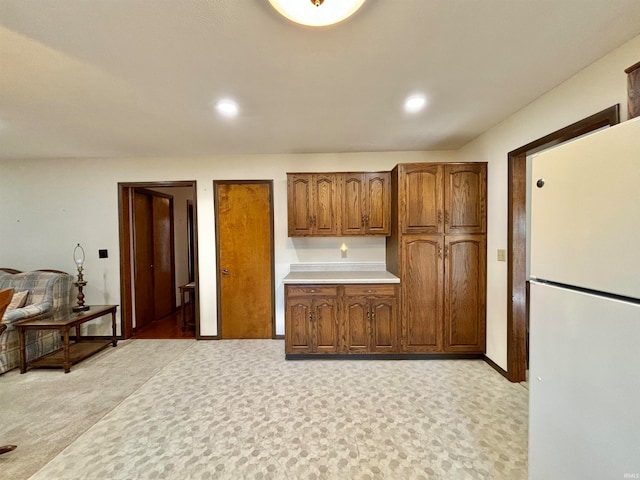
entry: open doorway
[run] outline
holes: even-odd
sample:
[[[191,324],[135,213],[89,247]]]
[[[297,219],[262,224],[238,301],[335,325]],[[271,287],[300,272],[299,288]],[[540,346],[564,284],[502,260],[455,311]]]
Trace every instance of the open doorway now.
[[[197,223],[195,219],[196,203],[196,181],[180,181],[176,182],[142,182],[118,184],[120,235],[120,258],[122,334],[124,338],[199,338],[199,324],[197,278]],[[193,284],[192,294],[183,298],[181,286]],[[181,308],[184,300],[190,300],[186,308]]]
[[[528,303],[527,280],[527,157],[541,151],[602,128],[619,123],[619,105],[615,105],[508,153],[508,241],[507,320],[507,378],[513,382],[526,381],[528,350]]]

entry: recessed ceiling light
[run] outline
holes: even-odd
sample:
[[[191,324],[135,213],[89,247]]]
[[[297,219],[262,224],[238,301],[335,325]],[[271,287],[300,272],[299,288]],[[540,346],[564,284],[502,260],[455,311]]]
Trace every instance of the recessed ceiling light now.
[[[425,95],[421,94],[410,95],[405,101],[404,106],[405,111],[409,113],[414,113],[420,111],[425,107],[426,103],[426,99]]]
[[[224,99],[217,102],[216,106],[216,110],[222,115],[228,117],[235,117],[238,113],[239,109],[237,103],[233,101],[228,99]]]
[[[337,23],[349,17],[361,7],[365,0],[269,0],[272,6],[282,15],[292,21],[301,24],[311,26],[324,26]]]

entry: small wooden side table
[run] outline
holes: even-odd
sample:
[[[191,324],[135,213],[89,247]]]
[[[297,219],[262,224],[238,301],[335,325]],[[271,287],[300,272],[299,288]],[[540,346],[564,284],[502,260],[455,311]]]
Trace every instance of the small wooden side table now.
[[[184,285],[179,286],[181,298],[182,330],[184,332],[188,323],[186,315],[186,300],[188,296],[190,302],[192,305],[195,300],[195,282],[191,282]]]
[[[116,313],[117,305],[96,305],[90,306],[89,310],[76,313],[71,311],[65,319],[55,321],[49,316],[41,317],[19,321],[15,325],[18,330],[20,345],[20,374],[26,373],[28,367],[64,367],[65,374],[69,372],[72,365],[105,348],[111,343],[113,347],[117,347],[116,320]],[[25,331],[30,330],[53,330],[60,330],[63,337],[63,347],[27,363],[26,352]],[[82,339],[80,333],[80,325],[91,320],[101,317],[111,313],[112,327],[112,336],[108,339],[100,339],[96,340]],[[74,343],[70,344],[69,339],[69,332],[70,328],[75,328],[76,338]]]

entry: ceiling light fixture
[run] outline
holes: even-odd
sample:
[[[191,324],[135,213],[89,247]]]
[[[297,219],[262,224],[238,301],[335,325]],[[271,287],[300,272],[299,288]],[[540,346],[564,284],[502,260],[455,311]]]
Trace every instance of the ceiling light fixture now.
[[[238,113],[238,106],[235,102],[231,100],[226,99],[224,100],[220,100],[216,105],[216,110],[222,115],[226,117],[235,117]]]
[[[303,25],[314,26],[325,26],[334,24],[344,20],[353,14],[361,7],[365,0],[269,0],[272,6],[282,15],[292,21]]]
[[[405,111],[409,113],[415,113],[422,110],[426,104],[426,97],[421,94],[415,94],[410,96],[405,100],[404,107]]]

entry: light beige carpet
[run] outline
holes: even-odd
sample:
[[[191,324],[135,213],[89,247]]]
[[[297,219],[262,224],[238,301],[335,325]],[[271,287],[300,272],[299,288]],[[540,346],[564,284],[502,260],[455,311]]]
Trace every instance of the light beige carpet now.
[[[27,479],[140,387],[169,363],[177,358],[196,341],[192,340],[146,340],[142,341],[121,341],[116,348],[110,347],[74,366],[69,374],[64,374],[62,369],[33,369],[22,375],[15,369],[0,376],[0,445],[15,444],[19,447],[14,451],[0,456],[0,478],[8,480]]]

